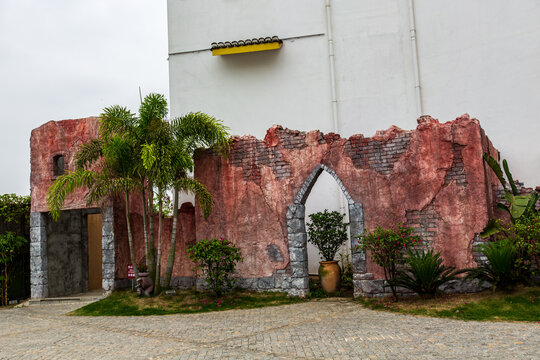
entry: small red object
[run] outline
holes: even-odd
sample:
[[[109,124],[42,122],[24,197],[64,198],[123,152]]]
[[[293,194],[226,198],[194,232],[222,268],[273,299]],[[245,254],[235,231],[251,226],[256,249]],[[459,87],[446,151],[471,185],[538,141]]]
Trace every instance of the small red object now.
[[[135,273],[132,264],[127,264],[127,278],[130,279],[135,279]]]

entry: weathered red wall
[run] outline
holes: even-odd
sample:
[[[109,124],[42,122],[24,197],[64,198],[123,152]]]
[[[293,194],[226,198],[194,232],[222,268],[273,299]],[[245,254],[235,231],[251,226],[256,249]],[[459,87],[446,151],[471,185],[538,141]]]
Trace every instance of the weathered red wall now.
[[[415,227],[420,235],[442,253],[446,263],[460,267],[474,266],[472,251],[473,239],[483,228],[489,217],[497,215],[494,205],[498,181],[482,160],[482,153],[488,151],[498,159],[498,154],[476,120],[465,115],[453,121],[441,124],[429,117],[421,117],[416,131],[406,131],[393,127],[369,139],[357,134],[345,140],[334,134],[322,134],[318,130],[306,133],[275,127],[269,129],[264,141],[248,136],[235,138],[229,158],[222,159],[208,151],[199,153],[196,160],[195,176],[206,185],[214,196],[215,204],[214,211],[206,221],[199,210],[185,209],[180,214],[174,276],[193,276],[192,265],[186,257],[186,245],[198,239],[222,236],[240,244],[245,261],[238,268],[241,277],[262,277],[272,275],[275,270],[284,269],[289,261],[285,212],[307,177],[318,164],[325,164],[335,171],[355,201],[363,204],[365,227],[372,230],[378,225],[388,227],[399,222]],[[46,123],[31,133],[31,183],[33,212],[47,212],[46,192],[52,183],[53,155],[65,155],[66,170],[74,170],[74,157],[79,145],[98,135],[97,117]],[[117,198],[115,205],[116,278],[124,278],[129,257],[123,200]],[[144,250],[140,199],[132,197],[132,224],[138,261],[144,257]],[[86,190],[81,189],[67,199],[64,209],[86,209]],[[162,269],[166,266],[172,221],[164,218]],[[283,255],[283,262],[267,256],[269,245],[277,247]],[[368,271],[380,277],[381,271],[368,260]]]
[[[65,170],[70,171],[75,170],[74,157],[80,145],[93,138],[96,138],[98,134],[98,118],[94,117],[87,118],[58,121],[50,121],[32,131],[30,140],[31,158],[31,173],[30,177],[31,193],[31,212],[44,212],[49,211],[46,202],[46,194],[53,181],[53,157],[57,155],[64,155],[65,159]],[[95,206],[87,206],[85,197],[88,189],[81,189],[67,197],[63,209],[80,209]]]
[[[65,171],[75,171],[74,157],[80,145],[98,136],[98,117],[93,117],[59,121],[51,121],[33,130],[30,138],[31,156],[31,212],[47,212],[46,194],[54,179],[53,172],[53,157],[57,155],[65,155]],[[131,262],[129,254],[124,202],[122,197],[104,201],[99,204],[86,205],[87,189],[83,188],[68,196],[64,205],[63,210],[108,206],[114,205],[115,253],[116,270],[115,279],[126,278],[126,265]],[[179,221],[177,235],[176,255],[173,276],[192,276],[193,263],[188,260],[186,254],[186,247],[195,241],[194,207],[185,205],[179,210]],[[142,222],[142,210],[140,196],[133,195],[131,199],[131,219],[137,262],[145,257]],[[165,218],[163,222],[162,268],[164,273],[166,266],[170,244],[172,225],[172,218]],[[155,237],[157,246],[158,217],[155,215]]]
[[[464,115],[455,120],[442,124],[428,116],[419,118],[417,130],[405,131],[393,126],[371,138],[356,135],[344,140],[335,134],[323,134],[318,131],[304,133],[275,126],[269,129],[264,141],[248,136],[234,138],[231,152],[227,159],[223,159],[209,151],[200,152],[196,158],[195,177],[207,186],[214,196],[215,206],[211,216],[206,220],[196,210],[197,239],[222,236],[240,245],[245,259],[237,268],[241,276],[257,277],[270,276],[277,269],[284,269],[289,261],[286,221],[286,209],[293,201],[304,181],[318,164],[324,164],[335,170],[355,202],[363,203],[365,228],[372,230],[378,226],[389,227],[400,222],[416,228],[419,234],[437,251],[441,252],[446,263],[461,268],[475,265],[471,249],[475,234],[481,232],[493,210],[492,185],[496,183],[491,171],[487,172],[481,155],[486,151],[498,155],[476,120]],[[272,243],[283,252],[283,262],[277,263],[268,258],[266,247]],[[380,278],[382,271],[368,259],[367,270]]]
[[[189,203],[184,203],[179,210],[178,218],[175,262],[172,276],[177,277],[194,276],[192,269],[194,265],[187,257],[186,248],[195,242],[195,222],[194,207]],[[127,277],[126,269],[128,263],[131,263],[128,242],[125,208],[125,203],[123,199],[117,198],[114,203],[115,259],[115,279],[122,279]],[[142,215],[142,203],[140,195],[132,195],[130,201],[130,216],[135,252],[136,261],[139,263],[145,258],[145,252],[143,228]],[[172,218],[163,218],[162,245],[161,272],[162,276],[164,275],[170,249],[172,226]],[[158,217],[157,213],[154,217],[155,230],[154,232],[155,246],[157,252],[158,238]]]

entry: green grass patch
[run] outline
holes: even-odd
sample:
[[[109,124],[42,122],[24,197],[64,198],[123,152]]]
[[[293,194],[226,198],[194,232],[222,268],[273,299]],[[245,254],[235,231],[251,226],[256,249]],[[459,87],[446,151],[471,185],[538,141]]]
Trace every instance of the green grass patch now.
[[[513,293],[488,291],[483,293],[471,294],[447,295],[431,299],[413,298],[405,299],[395,302],[388,298],[379,299],[365,298],[359,298],[358,301],[370,309],[417,315],[464,320],[489,321],[515,321],[540,322],[540,287],[524,287],[516,289]]]
[[[141,316],[196,313],[237,309],[246,309],[297,303],[305,300],[282,293],[268,292],[234,291],[219,297],[213,296],[209,293],[192,290],[177,291],[177,295],[167,295],[163,293],[154,297],[139,297],[133,291],[118,291],[103,299],[73,311],[68,315],[85,316]]]

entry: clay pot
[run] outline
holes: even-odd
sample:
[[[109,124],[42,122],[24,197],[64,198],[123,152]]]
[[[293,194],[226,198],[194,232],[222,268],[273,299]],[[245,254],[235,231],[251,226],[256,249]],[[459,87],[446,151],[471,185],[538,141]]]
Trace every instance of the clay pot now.
[[[149,273],[147,272],[140,272],[138,273],[139,277],[139,278],[148,277],[149,275]]]
[[[323,290],[329,293],[333,293],[339,290],[340,286],[340,268],[337,261],[321,261],[319,269],[319,277]]]

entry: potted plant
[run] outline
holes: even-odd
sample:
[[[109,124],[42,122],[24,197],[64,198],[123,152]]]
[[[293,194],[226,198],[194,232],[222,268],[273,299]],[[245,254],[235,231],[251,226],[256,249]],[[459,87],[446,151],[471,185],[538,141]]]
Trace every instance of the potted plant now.
[[[311,222],[307,224],[308,230],[308,241],[317,247],[321,256],[325,261],[320,261],[319,274],[322,288],[327,292],[332,293],[338,291],[340,284],[340,269],[338,261],[334,260],[336,254],[339,249],[346,241],[348,237],[347,232],[348,223],[343,223],[343,219],[346,215],[335,211],[324,210],[323,212],[319,212],[309,215]]]

